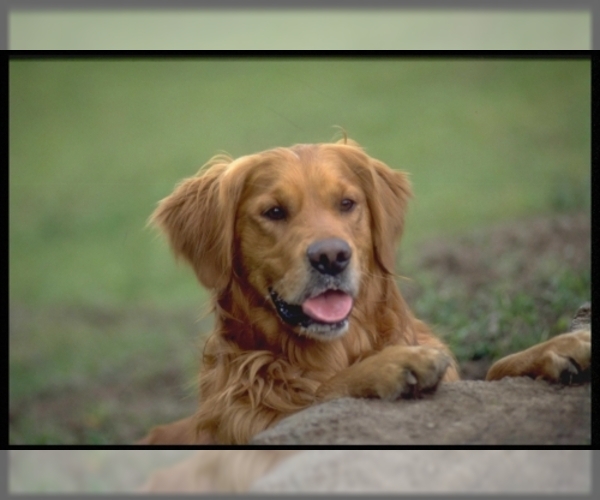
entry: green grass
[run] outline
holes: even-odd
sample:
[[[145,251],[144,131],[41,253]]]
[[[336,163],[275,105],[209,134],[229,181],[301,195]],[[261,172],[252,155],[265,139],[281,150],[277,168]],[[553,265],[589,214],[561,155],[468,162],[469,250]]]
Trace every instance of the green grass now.
[[[124,387],[179,368],[187,376],[195,370],[197,332],[209,327],[173,319],[184,311],[198,315],[207,296],[188,269],[175,263],[164,241],[144,225],[159,199],[167,195],[181,178],[191,175],[213,155],[223,150],[237,156],[281,145],[331,140],[340,125],[371,154],[393,167],[410,171],[415,194],[407,219],[402,257],[416,257],[420,243],[433,235],[454,235],[470,229],[534,214],[590,209],[590,62],[585,60],[531,60],[339,59],[329,60],[143,59],[11,60],[10,64],[9,285],[11,308],[10,367],[11,441],[25,442],[114,439],[109,430],[97,427],[104,436],[75,435],[64,422],[55,421],[49,434],[35,423],[24,425],[23,409],[37,400],[56,401],[56,394],[84,387],[101,388],[116,377]],[[104,421],[119,419],[118,410],[109,405]],[[452,306],[440,320],[453,328]],[[529,304],[513,305],[527,314]]]

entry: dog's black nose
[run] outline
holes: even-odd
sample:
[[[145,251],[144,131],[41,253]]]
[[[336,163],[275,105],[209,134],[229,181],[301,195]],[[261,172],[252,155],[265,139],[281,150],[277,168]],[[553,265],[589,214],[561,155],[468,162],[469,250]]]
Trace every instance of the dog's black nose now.
[[[307,250],[307,255],[312,266],[322,274],[335,275],[343,271],[347,266],[350,260],[352,253],[350,246],[343,240],[336,238],[331,238],[317,241],[311,244]]]

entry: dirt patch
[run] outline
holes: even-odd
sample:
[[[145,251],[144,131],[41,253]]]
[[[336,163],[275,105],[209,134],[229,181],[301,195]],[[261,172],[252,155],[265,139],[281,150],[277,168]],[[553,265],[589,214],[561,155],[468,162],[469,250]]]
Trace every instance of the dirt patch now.
[[[565,387],[524,378],[505,378],[497,382],[463,381],[441,385],[435,393],[416,399],[391,402],[374,399],[361,399],[343,398],[309,408],[287,418],[254,438],[251,444],[285,446],[296,445],[479,445],[591,445],[591,385]]]
[[[436,275],[439,282],[458,278],[469,294],[474,294],[491,282],[504,281],[509,278],[515,288],[527,289],[534,284],[545,262],[559,263],[562,267],[574,270],[589,269],[591,256],[591,222],[589,213],[578,213],[536,217],[518,222],[513,222],[470,232],[457,238],[432,239],[423,244],[420,250],[419,267],[429,270]]]

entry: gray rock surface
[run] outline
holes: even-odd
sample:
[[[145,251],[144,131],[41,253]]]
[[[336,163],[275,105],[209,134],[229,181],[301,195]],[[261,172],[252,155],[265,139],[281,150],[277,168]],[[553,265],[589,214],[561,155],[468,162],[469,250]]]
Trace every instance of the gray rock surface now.
[[[250,491],[257,493],[277,492],[286,493],[451,493],[591,493],[591,452],[584,450],[346,450],[310,450],[301,452],[287,459],[254,484]]]
[[[589,445],[591,441],[591,384],[567,387],[524,378],[507,378],[495,382],[463,381],[441,385],[436,392],[418,399],[390,402],[374,399],[357,399],[345,398],[314,406],[285,419],[273,427],[255,436],[250,444],[263,445],[303,445],[307,444],[390,445]]]

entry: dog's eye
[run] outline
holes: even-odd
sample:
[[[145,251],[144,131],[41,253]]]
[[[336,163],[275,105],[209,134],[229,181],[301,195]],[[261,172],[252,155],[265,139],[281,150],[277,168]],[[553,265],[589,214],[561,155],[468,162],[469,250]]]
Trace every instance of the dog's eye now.
[[[285,210],[281,207],[279,206],[275,206],[261,214],[265,217],[271,220],[282,220],[286,218],[287,214]]]
[[[349,212],[350,211],[354,208],[356,204],[353,200],[349,199],[343,199],[340,204],[340,207],[341,211],[345,212]]]

